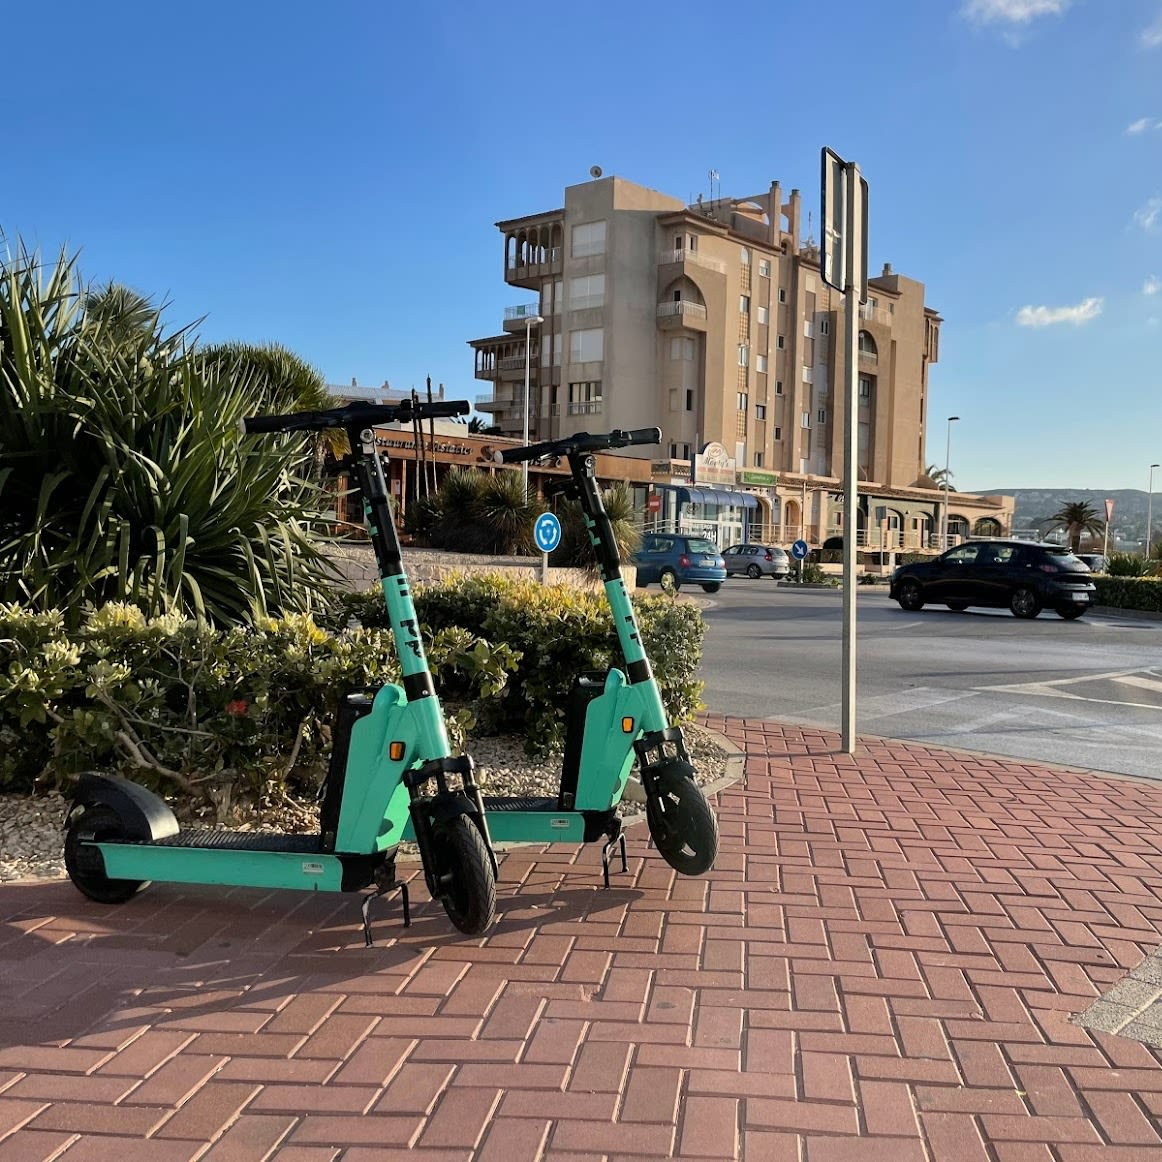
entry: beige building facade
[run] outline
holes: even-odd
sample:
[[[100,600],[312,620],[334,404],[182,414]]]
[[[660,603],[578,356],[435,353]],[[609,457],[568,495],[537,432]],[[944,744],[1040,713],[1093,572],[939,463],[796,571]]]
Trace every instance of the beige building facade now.
[[[504,278],[535,297],[506,311],[501,333],[472,341],[476,378],[492,383],[492,396],[477,403],[508,436],[522,435],[527,374],[530,439],[549,439],[579,431],[658,426],[662,447],[625,449],[625,454],[649,459],[661,504],[654,521],[712,534],[721,545],[746,537],[785,543],[803,537],[815,548],[843,534],[842,483],[845,382],[843,300],[820,277],[818,248],[802,235],[804,209],[798,189],[785,195],[778,182],[757,195],[691,204],[619,178],[610,176],[566,188],[563,208],[496,223],[504,239]],[[858,438],[861,500],[858,539],[868,549],[925,550],[937,547],[944,496],[924,474],[929,368],[938,360],[941,317],[924,302],[924,286],[885,267],[870,283],[868,303],[860,309]],[[949,523],[952,536],[1007,533],[1011,527],[1012,499],[953,494]]]

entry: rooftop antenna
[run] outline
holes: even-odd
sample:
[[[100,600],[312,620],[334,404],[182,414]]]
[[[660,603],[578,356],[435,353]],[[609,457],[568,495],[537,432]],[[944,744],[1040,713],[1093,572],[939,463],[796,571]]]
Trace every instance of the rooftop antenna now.
[[[808,217],[808,234],[806,242],[806,247],[810,249],[814,249],[816,245],[813,233],[813,212],[809,210]]]
[[[711,169],[707,172],[710,183],[710,195],[712,203],[716,201],[714,189],[714,185],[717,180],[718,184],[718,196],[721,197],[721,192],[720,173],[715,169]]]

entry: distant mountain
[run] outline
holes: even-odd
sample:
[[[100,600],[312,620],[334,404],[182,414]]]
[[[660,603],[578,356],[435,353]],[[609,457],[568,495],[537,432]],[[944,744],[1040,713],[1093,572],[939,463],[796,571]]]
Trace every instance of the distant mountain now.
[[[1100,490],[1090,489],[1065,489],[998,488],[973,490],[976,495],[1012,495],[1015,499],[1014,530],[1038,529],[1043,532],[1048,520],[1066,504],[1089,501],[1100,519],[1104,520],[1104,503],[1107,498],[1115,501],[1113,520],[1111,524],[1111,539],[1128,548],[1143,540],[1147,515],[1148,497],[1145,490],[1129,489]],[[1152,515],[1156,536],[1162,520],[1162,494],[1155,494]]]

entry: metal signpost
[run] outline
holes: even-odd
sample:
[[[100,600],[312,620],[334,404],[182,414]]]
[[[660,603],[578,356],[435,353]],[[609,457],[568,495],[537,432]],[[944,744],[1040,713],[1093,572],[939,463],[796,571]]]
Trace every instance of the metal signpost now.
[[[1108,561],[1109,528],[1113,518],[1114,507],[1115,503],[1114,499],[1107,498],[1104,502],[1106,521],[1105,519],[1103,545],[1103,572]]]
[[[842,744],[846,753],[854,754],[856,739],[856,558],[858,531],[858,469],[857,448],[858,426],[858,305],[867,301],[867,243],[868,187],[855,162],[846,162],[826,146],[822,149],[821,276],[824,282],[844,294],[845,335],[844,478],[842,683],[841,690]],[[840,385],[833,385],[838,397]]]
[[[561,543],[562,531],[560,522],[556,515],[550,512],[545,512],[536,517],[534,524],[534,538],[537,548],[541,550],[542,555],[541,580],[543,584],[547,583],[548,575],[548,555]]]

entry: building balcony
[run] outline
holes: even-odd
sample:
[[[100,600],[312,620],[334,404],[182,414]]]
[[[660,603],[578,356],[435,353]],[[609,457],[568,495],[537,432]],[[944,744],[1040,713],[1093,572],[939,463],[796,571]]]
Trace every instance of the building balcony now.
[[[524,332],[528,325],[528,320],[537,318],[541,315],[538,303],[506,307],[504,312],[503,329],[507,332]],[[535,331],[538,324],[533,324],[531,329]]]
[[[567,414],[572,415],[583,415],[600,414],[602,411],[602,400],[596,400],[569,402],[567,406]]]
[[[707,308],[702,304],[687,300],[658,302],[656,314],[659,328],[666,329],[688,328],[703,331],[707,330]]]
[[[727,271],[726,264],[716,259],[702,255],[698,250],[682,249],[663,250],[659,255],[658,260],[659,266],[674,264],[682,266],[689,264],[724,275]]]
[[[864,320],[878,323],[887,326],[891,325],[894,317],[893,314],[884,308],[873,306],[870,303],[859,306],[859,317]]]

